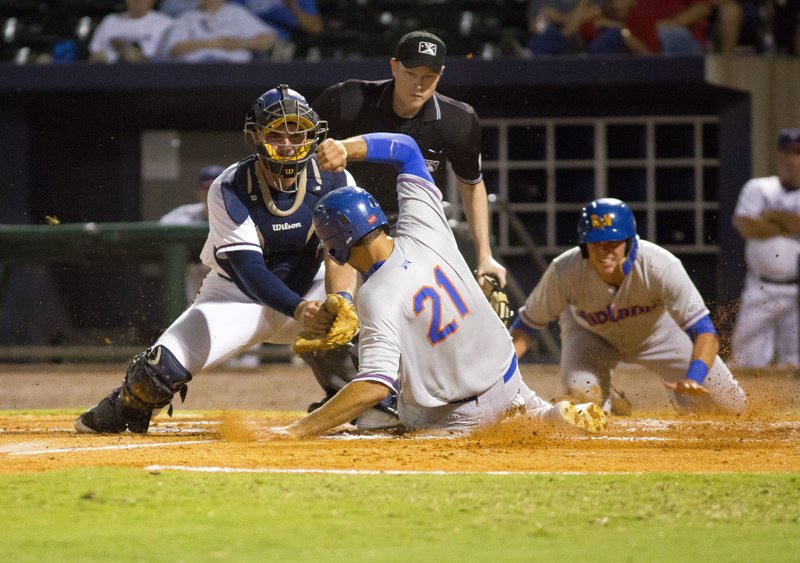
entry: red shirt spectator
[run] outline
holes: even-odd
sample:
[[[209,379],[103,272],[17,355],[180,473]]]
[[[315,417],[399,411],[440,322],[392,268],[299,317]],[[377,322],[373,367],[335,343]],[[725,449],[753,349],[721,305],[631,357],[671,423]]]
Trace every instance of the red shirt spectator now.
[[[660,53],[661,49],[657,27],[658,22],[669,23],[686,27],[701,47],[705,48],[705,41],[708,24],[707,18],[711,8],[709,0],[638,0],[633,5],[625,21],[626,28],[643,42],[652,53]]]

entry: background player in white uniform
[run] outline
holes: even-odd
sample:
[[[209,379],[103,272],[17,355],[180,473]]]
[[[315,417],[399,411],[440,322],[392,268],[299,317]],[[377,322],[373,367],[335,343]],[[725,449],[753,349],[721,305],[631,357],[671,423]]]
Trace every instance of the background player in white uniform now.
[[[782,366],[800,366],[798,355],[798,259],[800,255],[800,128],[782,130],[778,137],[777,176],[752,179],[746,183],[740,194],[734,214],[733,222],[740,235],[745,239],[745,257],[748,270],[732,341],[731,363],[736,366],[758,368],[770,365],[773,361]]]
[[[593,401],[610,411],[611,372],[621,362],[640,365],[658,374],[671,391],[674,403],[681,410],[719,409],[733,413],[743,412],[746,402],[745,394],[717,354],[719,343],[706,305],[681,263],[674,255],[653,243],[638,240],[634,216],[627,205],[618,199],[606,198],[593,201],[583,208],[578,224],[578,247],[569,250],[554,259],[526,301],[510,329],[518,355],[524,354],[537,330],[543,329],[552,321],[559,318],[562,341],[561,369],[565,391],[577,399]]]
[[[209,165],[201,168],[198,173],[198,182],[196,190],[197,201],[181,205],[171,210],[160,218],[159,223],[167,225],[193,225],[208,224],[208,194],[213,181],[224,172],[225,167],[218,165]],[[190,305],[198,292],[204,278],[209,271],[209,267],[200,262],[192,262],[186,265],[185,286],[187,301]]]
[[[399,214],[396,238],[388,236],[388,222],[375,198],[357,186],[337,189],[321,199],[314,210],[314,226],[328,254],[339,263],[348,263],[365,276],[356,301],[360,319],[359,374],[322,407],[280,431],[298,437],[317,434],[352,419],[391,394],[398,394],[398,416],[408,429],[437,428],[462,431],[496,419],[514,408],[523,408],[535,416],[575,422],[577,408],[566,402],[554,406],[536,396],[522,381],[509,334],[489,304],[457,246],[443,211],[441,191],[434,185],[417,144],[405,134],[373,133],[342,141],[326,141],[317,152],[321,166],[334,170],[342,169],[347,161],[383,162],[398,167]],[[592,415],[604,417],[599,408],[593,408]]]
[[[333,320],[321,305],[327,293],[323,278],[327,276],[328,291],[353,295],[355,272],[332,263],[326,270],[312,222],[312,208],[330,190],[353,182],[349,174],[320,171],[312,153],[325,134],[325,126],[303,97],[283,84],[259,97],[245,119],[245,133],[257,152],[228,168],[213,183],[208,196],[210,233],[200,257],[210,270],[193,304],[170,326],[151,348],[132,359],[122,384],[96,406],[81,415],[74,424],[79,432],[119,433],[127,429],[140,434],[147,431],[153,411],[170,405],[175,392],[185,396],[187,384],[196,373],[217,365],[256,343],[290,344],[301,329],[324,332]]]

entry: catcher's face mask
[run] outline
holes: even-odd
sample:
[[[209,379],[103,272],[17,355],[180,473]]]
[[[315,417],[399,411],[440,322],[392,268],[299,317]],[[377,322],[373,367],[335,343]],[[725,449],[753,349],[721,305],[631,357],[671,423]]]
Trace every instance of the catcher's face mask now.
[[[260,97],[246,116],[245,129],[262,161],[272,173],[284,178],[293,178],[302,173],[308,161],[312,156],[319,142],[323,140],[327,131],[327,123],[320,120],[301,95],[284,85],[267,92]]]

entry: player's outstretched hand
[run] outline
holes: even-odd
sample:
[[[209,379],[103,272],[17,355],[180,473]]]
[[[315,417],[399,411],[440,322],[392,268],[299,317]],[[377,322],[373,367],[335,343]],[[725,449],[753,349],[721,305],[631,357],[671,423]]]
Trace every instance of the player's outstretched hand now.
[[[325,139],[318,147],[316,151],[317,160],[321,169],[336,172],[343,171],[347,163],[347,153],[342,143],[333,139]]]
[[[696,381],[689,379],[684,379],[677,382],[664,382],[664,386],[668,389],[678,393],[690,395],[702,395],[707,394],[710,392]]]
[[[507,281],[506,282],[507,270],[502,265],[491,257],[483,259],[477,266],[475,273],[476,278],[481,286],[483,287],[484,282],[483,275],[492,275],[495,277],[501,288],[505,288]]]
[[[281,426],[279,427],[270,427],[263,431],[261,437],[270,440],[283,439],[287,439],[293,437],[288,426]]]
[[[326,309],[323,302],[319,301],[304,301],[298,306],[298,310],[295,313],[295,318],[302,326],[303,330],[318,336],[324,335],[330,327],[334,317]]]

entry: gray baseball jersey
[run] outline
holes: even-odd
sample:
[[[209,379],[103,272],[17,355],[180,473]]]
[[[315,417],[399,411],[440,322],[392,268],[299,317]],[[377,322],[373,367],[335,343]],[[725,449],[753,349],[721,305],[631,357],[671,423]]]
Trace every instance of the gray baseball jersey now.
[[[523,322],[534,328],[543,329],[566,309],[578,325],[598,335],[623,353],[634,354],[649,342],[661,339],[678,328],[684,330],[709,313],[704,301],[678,258],[659,246],[643,240],[639,242],[639,252],[632,271],[618,289],[603,282],[588,261],[582,258],[579,247],[572,249],[557,257],[551,264],[521,311]]]
[[[679,259],[664,249],[647,241],[638,241],[639,251],[632,270],[618,289],[603,282],[577,247],[562,254],[553,261],[520,311],[521,321],[534,329],[543,329],[553,320],[560,318],[562,341],[561,369],[565,387],[568,392],[593,396],[599,388],[608,403],[612,370],[621,362],[640,365],[654,372],[665,380],[675,382],[684,378],[691,359],[693,344],[685,330],[710,313]],[[703,384],[709,392],[709,400],[728,412],[742,412],[746,404],[745,394],[721,359],[717,356]],[[695,410],[695,399],[679,394],[672,394],[677,407],[687,410]]]
[[[441,191],[433,184],[415,175],[403,174],[397,179],[400,210],[394,249],[390,257],[361,287],[356,298],[360,319],[360,358],[359,379],[374,380],[400,390],[400,404],[430,408],[442,406],[480,395],[504,378],[515,363],[514,351],[508,332],[491,307],[461,254],[443,212]]]

